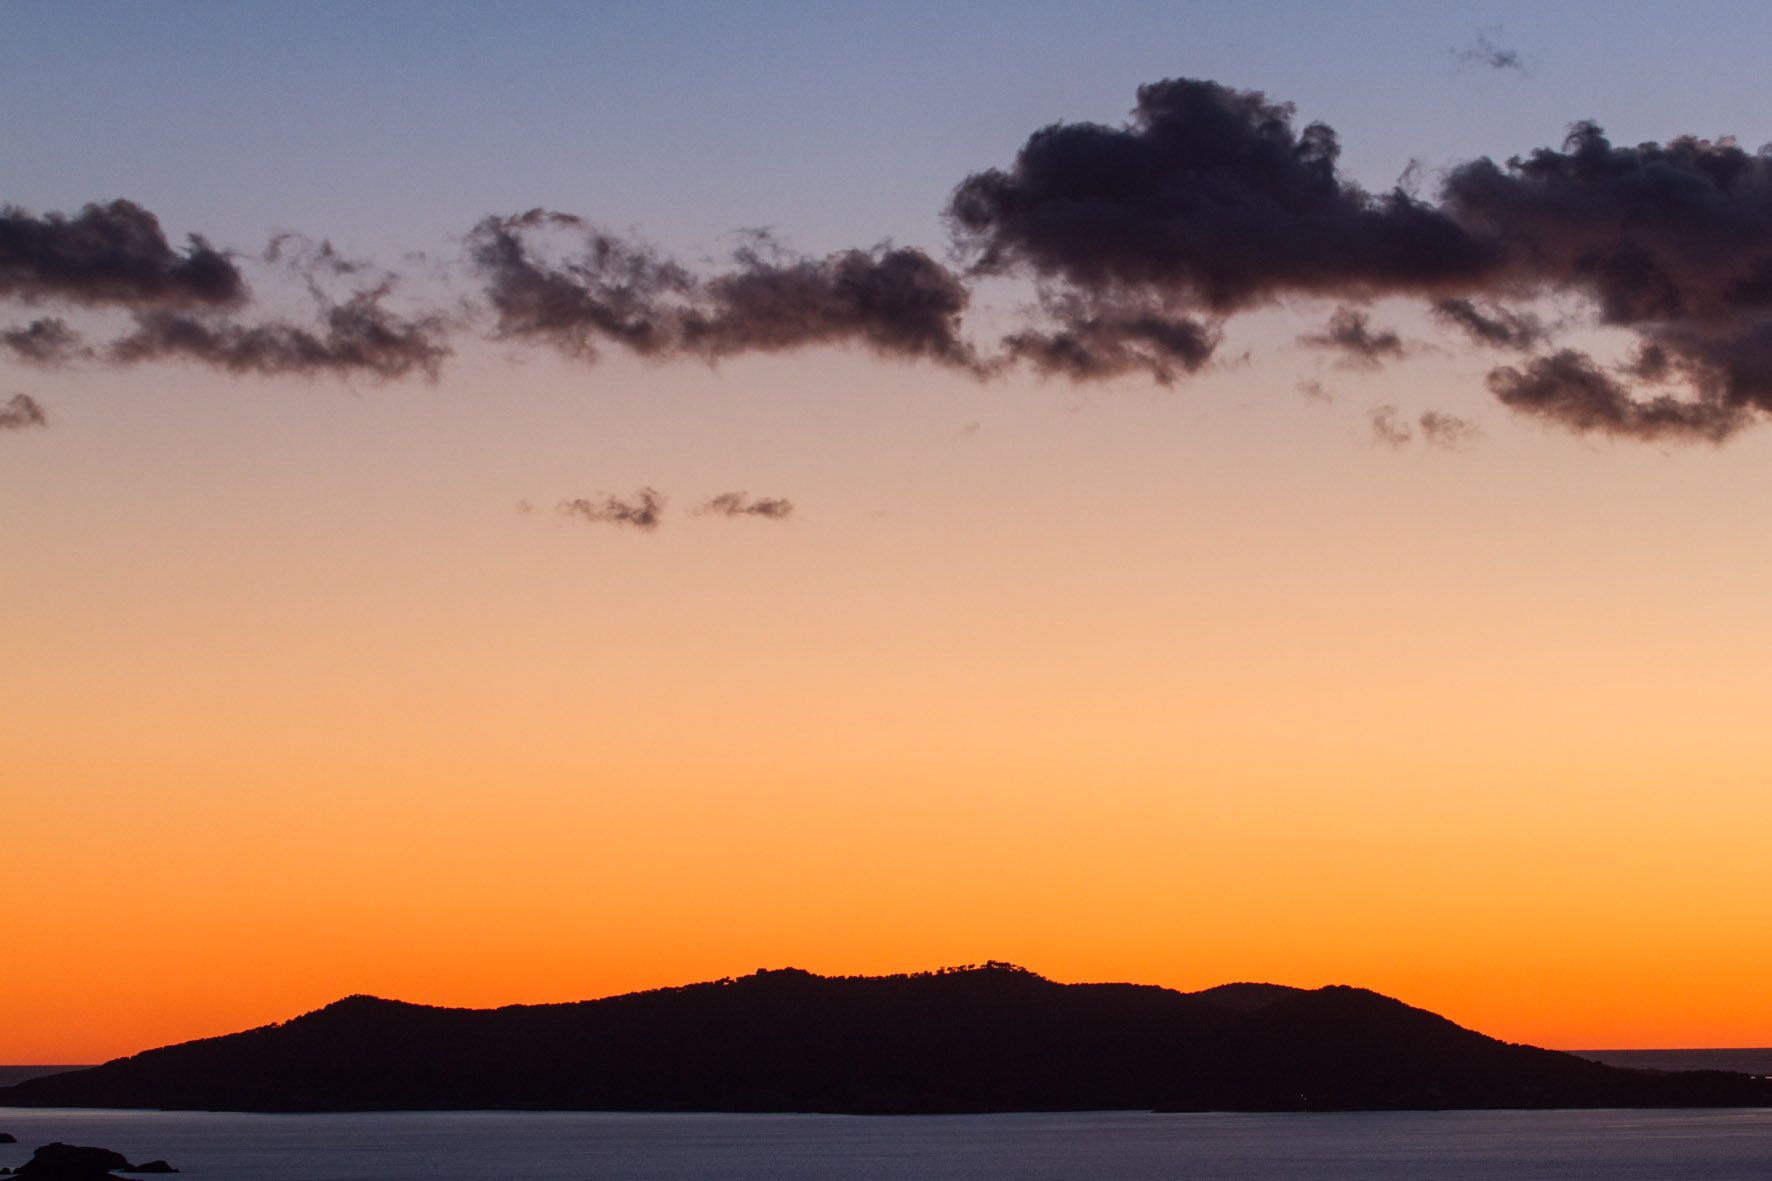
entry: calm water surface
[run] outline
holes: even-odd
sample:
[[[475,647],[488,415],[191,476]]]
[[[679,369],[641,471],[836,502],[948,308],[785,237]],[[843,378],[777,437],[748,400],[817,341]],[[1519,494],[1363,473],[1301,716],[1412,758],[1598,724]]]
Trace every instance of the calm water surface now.
[[[0,1145],[0,1165],[21,1165],[35,1145],[54,1140],[111,1147],[136,1160],[167,1158],[191,1181],[446,1181],[622,1179],[673,1181],[700,1179],[923,1181],[1054,1178],[1349,1181],[1642,1179],[1646,1181],[1765,1181],[1772,1176],[1772,1111],[1630,1111],[1283,1115],[1107,1113],[888,1118],[784,1115],[654,1115],[551,1113],[424,1113],[276,1116],[233,1114],[0,1109],[0,1129],[18,1135],[19,1145]]]

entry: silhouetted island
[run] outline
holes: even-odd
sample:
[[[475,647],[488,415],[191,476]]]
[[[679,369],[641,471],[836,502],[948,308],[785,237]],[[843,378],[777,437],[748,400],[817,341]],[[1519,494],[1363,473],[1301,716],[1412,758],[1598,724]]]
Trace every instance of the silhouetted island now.
[[[1233,984],[1194,993],[1133,984],[1059,984],[1010,964],[882,977],[823,977],[795,969],[575,1003],[478,1010],[436,1008],[357,995],[279,1025],[165,1048],[0,1089],[0,1105],[276,1111],[524,1109],[874,1113],[938,1113],[1123,1109],[1288,1111],[1298,1110],[1772,1105],[1772,1081],[1715,1071],[1674,1073],[1621,1069],[1562,1053],[1497,1041],[1368,990],[1339,986],[1310,990],[1262,984]]]
[[[122,1154],[104,1148],[70,1145],[57,1142],[37,1148],[31,1159],[11,1175],[30,1181],[123,1181],[115,1174],[176,1174],[178,1170],[162,1159],[132,1166]]]

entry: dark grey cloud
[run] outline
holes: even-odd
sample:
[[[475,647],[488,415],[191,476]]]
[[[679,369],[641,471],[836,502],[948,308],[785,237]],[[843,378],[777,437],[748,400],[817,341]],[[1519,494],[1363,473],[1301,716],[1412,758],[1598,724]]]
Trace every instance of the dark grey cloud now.
[[[1550,334],[1538,316],[1529,312],[1512,310],[1492,303],[1481,306],[1467,298],[1458,297],[1436,301],[1432,306],[1433,314],[1443,322],[1461,328],[1474,343],[1490,347],[1526,351],[1548,342]]]
[[[926,360],[972,370],[978,363],[959,331],[970,293],[962,279],[920,250],[887,246],[841,251],[819,259],[792,255],[761,235],[733,254],[730,268],[706,277],[647,246],[600,229],[576,215],[538,209],[514,216],[485,218],[469,237],[469,257],[483,277],[499,337],[543,343],[579,359],[594,359],[604,345],[617,345],[643,357],[716,361],[745,354],[781,352],[822,345],[858,345],[887,358]],[[565,239],[565,252],[558,258],[546,252],[549,236]]]
[[[751,498],[747,492],[738,491],[723,493],[707,498],[694,511],[699,515],[712,515],[730,517],[750,516],[775,520],[786,520],[794,511],[794,504],[785,498],[773,497]]]
[[[253,323],[192,313],[158,310],[137,314],[135,330],[109,344],[105,357],[118,365],[178,359],[208,365],[236,374],[359,377],[389,381],[415,375],[435,378],[451,350],[447,340],[448,325],[439,315],[409,319],[389,311],[382,303],[389,291],[385,285],[323,307],[316,326],[277,320]]]
[[[132,201],[89,204],[72,217],[57,212],[38,216],[13,205],[0,207],[0,297],[136,308],[161,307],[224,306],[243,302],[247,294],[246,283],[232,259],[193,234],[182,251],[173,249],[155,216]]]
[[[1220,340],[1220,329],[1213,323],[1152,308],[1139,309],[1129,300],[1119,302],[1055,297],[1046,299],[1047,323],[1006,334],[1002,342],[1005,359],[1023,364],[1039,375],[1085,383],[1139,373],[1162,385],[1170,385],[1181,375],[1195,373],[1210,361]]]
[[[1490,388],[1510,393],[1512,404],[1581,431],[1601,430],[1629,438],[1723,438],[1751,422],[1749,411],[1772,411],[1772,156],[1744,151],[1734,141],[1682,137],[1664,144],[1614,145],[1595,123],[1578,123],[1559,150],[1544,148],[1505,163],[1477,160],[1450,172],[1443,193],[1444,206],[1463,222],[1509,238],[1513,245],[1506,285],[1516,291],[1575,295],[1591,308],[1598,322],[1635,335],[1637,362],[1613,375],[1566,349],[1535,358],[1521,370],[1497,370]],[[1678,394],[1642,392],[1641,382],[1672,381]]]
[[[44,368],[55,368],[89,357],[91,353],[80,335],[59,318],[49,317],[36,319],[25,325],[0,329],[0,346],[15,359]]]
[[[1125,123],[1055,123],[1031,134],[1008,164],[965,176],[945,206],[957,262],[951,267],[920,250],[884,244],[808,257],[755,233],[724,262],[690,267],[630,235],[612,234],[578,215],[541,209],[483,219],[464,240],[480,301],[471,315],[396,314],[385,299],[394,277],[315,238],[277,235],[258,261],[302,277],[319,303],[312,323],[253,307],[235,258],[197,238],[175,249],[152,214],[127,200],[88,206],[73,216],[0,209],[0,299],[122,310],[134,324],[112,340],[48,316],[0,332],[0,354],[38,365],[189,360],[240,373],[434,378],[470,315],[485,316],[493,338],[591,360],[610,349],[657,361],[704,361],[835,345],[987,378],[1014,371],[1080,383],[1131,377],[1168,385],[1213,365],[1230,317],[1276,303],[1320,298],[1338,305],[1325,328],[1300,338],[1364,366],[1407,353],[1409,344],[1359,310],[1377,298],[1422,300],[1435,318],[1477,345],[1522,354],[1488,376],[1488,387],[1509,407],[1573,430],[1647,439],[1722,439],[1772,412],[1772,153],[1746,151],[1727,137],[1615,146],[1595,123],[1576,123],[1560,147],[1454,165],[1430,195],[1418,174],[1386,191],[1367,191],[1340,172],[1337,133],[1263,93],[1191,78],[1143,85]],[[965,331],[975,287],[995,276],[1031,284],[1035,299],[985,343]],[[1608,365],[1564,347],[1568,331],[1598,326],[1615,331],[1628,362]],[[1480,38],[1494,68],[1514,69],[1518,55]],[[340,281],[372,285],[352,295],[327,294]],[[1432,430],[1395,419],[1432,443]]]
[[[1398,190],[1374,196],[1338,173],[1338,137],[1322,122],[1295,129],[1293,106],[1205,80],[1175,79],[1142,86],[1128,125],[1053,124],[1030,136],[1008,168],[977,172],[959,183],[947,211],[958,241],[978,274],[1028,273],[1104,299],[1134,293],[1220,314],[1246,309],[1285,294],[1347,297],[1355,292],[1457,292],[1480,280],[1501,262],[1494,243],[1471,235],[1445,213]]]
[[[603,344],[618,344],[643,357],[674,352],[678,342],[677,303],[693,291],[698,282],[689,271],[650,248],[599,230],[578,216],[534,208],[518,215],[484,218],[467,237],[469,259],[485,280],[485,294],[494,314],[496,331],[501,338],[545,344],[574,357],[594,360]],[[549,232],[568,236],[574,251],[563,261],[553,261],[544,254],[539,239]]]
[[[630,497],[602,494],[592,498],[580,498],[561,501],[557,507],[562,515],[589,522],[614,524],[651,532],[656,530],[662,518],[665,498],[653,488],[643,486]]]
[[[1376,369],[1386,361],[1402,357],[1408,351],[1400,336],[1393,330],[1373,328],[1368,314],[1361,310],[1344,306],[1336,308],[1325,327],[1318,333],[1302,335],[1299,339],[1301,344],[1338,353],[1343,364],[1360,368]]]
[[[687,312],[683,321],[683,347],[689,354],[719,358],[754,352],[779,352],[816,345],[858,344],[884,357],[931,361],[958,368],[974,368],[978,362],[960,336],[960,322],[971,295],[962,279],[918,249],[881,246],[868,250],[851,249],[820,259],[777,260],[753,249],[738,252],[735,268],[706,282],[701,303]]]
[[[41,428],[48,426],[48,418],[40,403],[30,396],[22,393],[16,393],[4,402],[0,402],[0,432],[18,431],[33,428]]]
[[[1589,398],[1534,396],[1537,388],[1595,389],[1556,349],[1557,334],[1530,307],[1550,298],[1577,309],[1574,324],[1597,322],[1633,336],[1637,364],[1602,375],[1627,409],[1614,419],[1615,432],[1633,437],[1729,434],[1772,407],[1772,154],[1746,152],[1733,141],[1681,137],[1665,144],[1613,145],[1596,124],[1577,123],[1560,149],[1544,148],[1498,163],[1485,157],[1452,167],[1431,200],[1403,189],[1371,194],[1338,173],[1338,137],[1323,123],[1298,124],[1291,105],[1207,81],[1176,79],[1144,86],[1127,124],[1057,123],[1032,134],[1008,167],[974,173],[959,184],[947,209],[957,245],[974,275],[1023,276],[1040,284],[1048,322],[1010,332],[1004,357],[1078,382],[1139,372],[1165,382],[1207,363],[1224,317],[1282,298],[1310,295],[1357,303],[1379,296],[1422,298],[1438,318],[1480,345],[1534,354],[1512,379],[1499,369],[1490,387],[1516,393],[1511,404],[1582,431],[1595,429]],[[1361,364],[1401,354],[1406,344],[1343,307],[1324,331],[1303,338]],[[1517,68],[1519,55],[1484,38],[1478,48],[1495,68]]]
[[[1567,349],[1532,359],[1520,368],[1502,366],[1488,375],[1489,389],[1507,406],[1577,432],[1651,441],[1723,441],[1749,423],[1748,410],[1708,390],[1696,398],[1676,398],[1665,394],[1643,398],[1580,351]]]

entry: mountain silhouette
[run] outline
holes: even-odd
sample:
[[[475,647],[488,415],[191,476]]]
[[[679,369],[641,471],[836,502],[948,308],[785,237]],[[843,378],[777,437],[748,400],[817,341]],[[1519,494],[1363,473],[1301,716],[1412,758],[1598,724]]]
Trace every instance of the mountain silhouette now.
[[[795,969],[567,1004],[452,1010],[356,995],[278,1025],[157,1049],[82,1070],[33,1079],[0,1090],[0,1106],[295,1111],[519,1109],[909,1113],[1120,1109],[1299,1110],[1772,1105],[1772,1081],[1721,1072],[1660,1072],[1621,1069],[1557,1052],[1497,1041],[1368,990],[1339,986],[1311,990],[1238,983],[1191,994],[1134,984],[1059,984],[1014,965],[992,964],[883,977],[824,977]]]

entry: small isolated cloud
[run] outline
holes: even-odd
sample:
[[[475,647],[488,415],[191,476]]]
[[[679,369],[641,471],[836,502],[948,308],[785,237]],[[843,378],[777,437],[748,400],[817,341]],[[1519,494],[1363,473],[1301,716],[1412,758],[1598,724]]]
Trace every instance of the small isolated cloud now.
[[[1461,65],[1487,68],[1499,71],[1511,71],[1524,75],[1528,72],[1520,54],[1517,50],[1499,45],[1490,34],[1499,35],[1501,30],[1497,27],[1477,31],[1474,45],[1462,49],[1451,51],[1455,61]]]
[[[1314,401],[1333,402],[1334,396],[1320,381],[1312,379],[1299,382],[1297,386],[1299,392],[1306,398]]]
[[[47,427],[48,418],[40,403],[28,395],[16,392],[6,401],[0,404],[0,431],[8,432]]]
[[[709,515],[731,517],[749,516],[774,520],[784,520],[791,516],[794,510],[792,502],[784,498],[772,497],[751,498],[745,491],[723,493],[706,499],[695,511],[697,515]]]
[[[1414,436],[1413,428],[1401,416],[1397,408],[1389,403],[1373,407],[1369,412],[1368,418],[1373,444],[1392,448],[1400,448],[1410,443]]]
[[[1418,423],[1422,439],[1428,445],[1450,450],[1461,450],[1483,435],[1479,426],[1468,420],[1443,412],[1428,410],[1419,415]]]
[[[92,356],[80,336],[60,318],[39,318],[27,324],[0,330],[0,347],[18,360],[44,368],[56,368]]]
[[[1298,337],[1301,344],[1338,353],[1342,365],[1355,368],[1376,369],[1386,361],[1404,356],[1407,350],[1399,335],[1394,330],[1374,329],[1366,312],[1345,306],[1336,308],[1322,332]]]
[[[580,498],[561,501],[557,507],[561,515],[594,523],[607,523],[634,528],[648,532],[656,530],[661,520],[666,498],[650,487],[642,487],[630,497],[601,494],[594,498]]]
[[[526,499],[519,499],[515,505],[516,511],[520,514],[528,515],[534,513],[535,507],[533,503]]]

